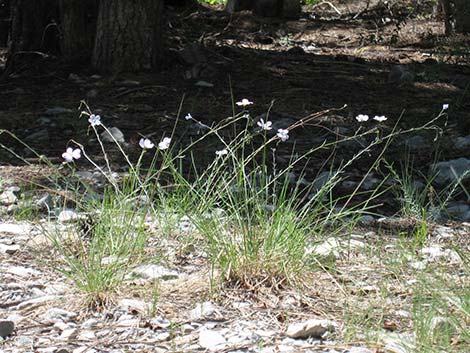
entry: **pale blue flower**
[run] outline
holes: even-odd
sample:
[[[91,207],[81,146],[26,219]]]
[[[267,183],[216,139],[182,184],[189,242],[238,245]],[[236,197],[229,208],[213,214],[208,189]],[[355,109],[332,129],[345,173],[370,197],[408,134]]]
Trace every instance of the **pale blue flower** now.
[[[240,101],[235,103],[239,106],[243,106],[244,107],[250,105],[251,105],[254,103],[245,98],[244,98]]]
[[[270,121],[266,121],[266,123],[263,119],[259,119],[261,120],[257,122],[257,125],[263,129],[264,130],[271,130],[272,128],[272,122]]]
[[[387,117],[383,116],[374,116],[373,120],[377,121],[378,122],[383,122],[387,120]]]
[[[92,127],[95,127],[101,125],[101,119],[99,115],[91,114],[89,117],[88,121]]]
[[[78,160],[81,156],[81,150],[77,148],[78,149],[74,149],[70,147],[65,150],[67,151],[63,153],[62,156],[65,160],[67,162],[73,162],[74,160]]]
[[[171,138],[167,137],[166,137],[158,144],[158,148],[161,150],[165,150],[169,148],[171,142]]]
[[[145,138],[141,138],[139,142],[139,146],[143,149],[151,149],[155,146],[154,145],[149,139]]]
[[[289,138],[289,134],[288,136],[289,131],[286,129],[278,129],[276,135],[284,142],[288,140]]]
[[[217,151],[214,153],[218,156],[216,157],[222,157],[220,156],[226,155],[228,154],[228,150],[226,149],[222,149],[224,150]]]
[[[369,120],[369,116],[364,114],[358,114],[360,115],[356,116],[356,120],[359,122],[365,122]]]

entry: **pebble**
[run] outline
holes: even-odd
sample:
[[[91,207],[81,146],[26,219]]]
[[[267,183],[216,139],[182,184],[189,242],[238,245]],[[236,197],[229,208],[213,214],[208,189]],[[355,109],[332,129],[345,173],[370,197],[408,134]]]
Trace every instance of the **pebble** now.
[[[219,332],[214,330],[202,329],[199,333],[199,341],[198,339],[199,344],[202,348],[207,349],[210,351],[216,351],[225,348],[226,344],[226,340],[225,339]]]
[[[125,140],[123,132],[118,128],[116,127],[110,127],[108,130],[103,132],[100,136],[101,141],[105,143],[113,143],[117,142],[121,144],[125,143]]]
[[[164,267],[159,265],[152,264],[150,265],[144,265],[133,270],[132,274],[138,277],[149,280],[170,280],[178,278],[178,272],[170,270]]]
[[[459,158],[452,160],[448,161],[444,161],[434,164],[433,168],[436,174],[434,181],[438,184],[442,185],[455,182],[470,170],[470,159],[464,158]]]
[[[192,310],[189,312],[190,319],[196,321],[201,319],[202,318],[208,317],[212,315],[216,312],[216,307],[209,301],[195,305],[197,306]]]
[[[334,322],[329,320],[324,320],[313,319],[303,322],[290,324],[287,329],[286,335],[291,338],[307,338],[311,337],[317,339],[322,339],[327,332],[334,332],[335,328],[338,325]]]
[[[1,320],[0,323],[0,336],[1,338],[5,338],[11,335],[13,332],[15,328],[15,325],[13,321],[5,320]]]

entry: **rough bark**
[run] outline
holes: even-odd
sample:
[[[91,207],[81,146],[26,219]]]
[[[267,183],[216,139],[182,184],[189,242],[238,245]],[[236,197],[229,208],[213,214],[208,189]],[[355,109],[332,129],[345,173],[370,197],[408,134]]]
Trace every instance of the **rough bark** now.
[[[61,42],[62,54],[68,61],[75,62],[89,62],[93,51],[96,28],[96,24],[98,9],[98,1],[94,0],[60,0],[61,26],[62,38]]]
[[[59,49],[59,40],[57,24],[58,12],[58,0],[10,0],[11,16],[11,30],[10,55],[20,51],[39,51],[57,53]]]
[[[454,14],[455,22],[455,32],[460,33],[470,33],[470,0],[454,0],[455,10],[455,16]]]
[[[0,47],[6,47],[7,45],[8,38],[9,34],[10,22],[10,6],[8,1],[6,0],[0,0]]]
[[[99,70],[111,72],[136,71],[155,68],[158,64],[161,55],[162,43],[161,13],[163,5],[163,0],[101,0],[98,13],[97,27],[92,62],[93,66]]]

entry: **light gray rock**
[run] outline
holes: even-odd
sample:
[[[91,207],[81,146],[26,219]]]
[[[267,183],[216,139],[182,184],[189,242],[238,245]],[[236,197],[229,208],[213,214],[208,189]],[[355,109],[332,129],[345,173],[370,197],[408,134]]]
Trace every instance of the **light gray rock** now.
[[[447,205],[447,207],[445,211],[451,218],[461,221],[469,221],[470,219],[470,205],[464,202],[452,202]]]
[[[0,253],[9,254],[7,255],[12,255],[16,253],[21,249],[20,245],[15,244],[11,245],[8,245],[0,244]]]
[[[465,176],[470,176],[470,159],[464,158],[459,158],[454,160],[439,162],[433,165],[433,169],[436,174],[434,181],[438,184],[442,185],[454,182]]]
[[[100,92],[96,89],[91,89],[91,90],[87,92],[87,98],[92,99],[97,97],[99,93]]]
[[[9,234],[15,236],[21,236],[30,234],[32,230],[32,226],[30,224],[24,223],[17,223],[19,224],[11,223],[0,223],[0,234],[3,233]]]
[[[214,330],[202,329],[199,333],[199,337],[198,342],[201,347],[210,351],[216,351],[225,348],[226,344],[226,340],[225,339],[219,332]]]
[[[26,277],[28,278],[32,276],[38,276],[42,273],[34,269],[21,266],[10,266],[4,271],[6,272],[15,275],[19,277]]]
[[[178,278],[178,272],[170,270],[160,265],[150,264],[151,265],[146,265],[139,267],[132,271],[133,275],[144,279],[151,280],[169,280]]]
[[[428,147],[428,144],[426,140],[423,136],[419,135],[417,135],[406,138],[400,145],[406,146],[409,150],[417,150],[422,149]]]
[[[66,209],[62,211],[61,211],[58,216],[58,221],[61,223],[72,223],[77,222],[77,221],[86,219],[88,217],[85,215],[79,214],[78,212],[72,209]]]
[[[211,83],[206,81],[201,80],[197,82],[196,81],[195,86],[206,88],[210,88],[214,87],[214,84]]]
[[[124,135],[121,130],[116,127],[110,127],[108,130],[103,132],[100,136],[101,141],[105,143],[115,143],[115,141],[121,144],[126,142],[125,141]]]
[[[464,137],[458,137],[456,138],[454,146],[458,149],[466,149],[470,148],[470,135],[468,135]]]
[[[195,308],[189,312],[190,319],[196,321],[201,319],[202,318],[209,317],[215,313],[217,309],[216,308],[210,301],[209,301],[197,304]]]
[[[318,339],[322,339],[327,332],[334,332],[337,326],[335,322],[328,320],[324,320],[312,319],[304,322],[290,324],[287,329],[286,335],[291,338],[306,338],[310,337]]]
[[[18,197],[17,196],[13,191],[7,190],[0,194],[0,204],[6,205],[10,205],[15,203],[18,201]]]
[[[15,328],[15,325],[13,321],[5,320],[0,320],[0,337],[4,339],[12,334]]]
[[[45,111],[44,114],[49,116],[60,115],[65,114],[74,113],[74,111],[70,109],[62,107],[52,107],[54,108],[50,108]]]
[[[127,311],[130,312],[136,311],[142,314],[145,314],[150,308],[149,304],[143,301],[134,299],[121,299],[118,303],[118,307]]]
[[[69,321],[73,319],[77,316],[77,313],[54,307],[49,309],[44,313],[40,315],[40,319],[45,322],[52,323],[53,323],[59,320],[65,322]]]

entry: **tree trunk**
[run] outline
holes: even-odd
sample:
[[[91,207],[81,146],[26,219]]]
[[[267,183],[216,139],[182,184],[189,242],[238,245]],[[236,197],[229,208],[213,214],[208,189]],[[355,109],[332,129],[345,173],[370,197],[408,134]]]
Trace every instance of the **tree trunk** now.
[[[11,8],[11,29],[10,56],[19,51],[37,51],[50,52],[57,55],[59,49],[59,40],[57,24],[58,12],[58,0],[11,0],[10,4]]]
[[[92,59],[93,66],[99,70],[116,73],[126,71],[133,72],[156,67],[161,56],[162,40],[161,14],[163,6],[163,0],[101,0],[99,7],[95,44]]]
[[[90,62],[91,57],[93,50],[96,28],[96,24],[98,9],[98,1],[94,0],[60,0],[61,25],[62,35],[61,46],[63,56],[70,62]]]
[[[460,33],[470,33],[470,0],[454,0],[455,11],[454,19],[455,17],[455,32]]]
[[[300,0],[228,0],[225,10],[231,13],[246,10],[252,10],[255,14],[266,17],[275,17],[298,18],[301,10],[300,4]]]
[[[0,47],[6,47],[7,45],[9,33],[10,23],[10,6],[7,0],[0,0]]]

